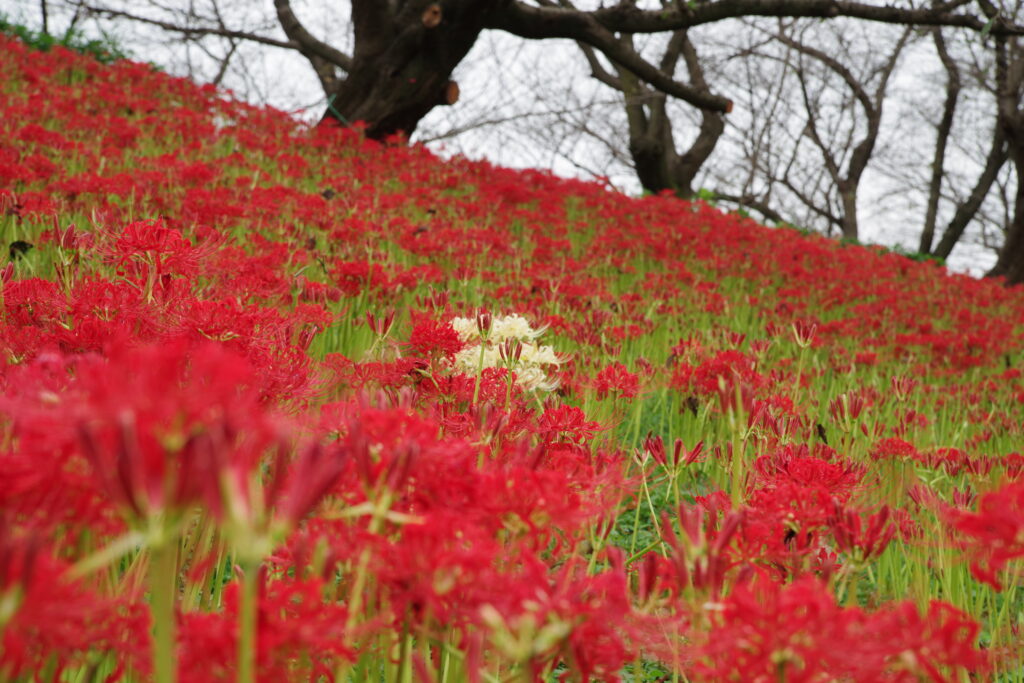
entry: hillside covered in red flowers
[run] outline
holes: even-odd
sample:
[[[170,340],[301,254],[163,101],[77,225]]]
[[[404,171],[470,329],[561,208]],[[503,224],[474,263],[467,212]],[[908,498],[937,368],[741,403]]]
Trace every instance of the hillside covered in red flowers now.
[[[848,246],[668,197],[627,198],[602,186],[457,159],[444,162],[422,147],[368,143],[355,130],[302,126],[284,114],[232,101],[221,93],[125,60],[108,66],[62,49],[40,53],[0,36],[0,228],[9,254],[0,277],[0,680],[131,681],[754,681],[1021,681],[1024,542],[1024,349],[1024,293],[876,249]]]

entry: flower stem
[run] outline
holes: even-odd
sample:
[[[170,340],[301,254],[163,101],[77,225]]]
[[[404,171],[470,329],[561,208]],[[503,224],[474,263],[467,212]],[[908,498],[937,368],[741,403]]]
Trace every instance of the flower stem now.
[[[480,352],[476,376],[474,386],[474,390],[472,402],[472,405],[476,405],[478,400],[479,393],[485,357],[485,348],[486,340],[483,340],[480,345]]]
[[[370,548],[365,548],[361,553],[347,603],[348,615],[343,643],[347,646],[352,645],[352,638],[362,605],[363,592],[365,587],[370,557]],[[381,494],[375,506],[368,528],[369,533],[374,535],[380,532],[384,522],[392,500],[392,493],[385,489]]]
[[[175,654],[176,630],[175,600],[177,592],[177,543],[172,540],[166,540],[151,548],[149,572],[150,606],[153,623],[153,650],[154,680],[158,683],[176,683],[176,659]]]
[[[242,567],[243,572],[242,581],[242,590],[239,608],[239,628],[237,678],[238,683],[251,683],[255,682],[257,616],[258,596],[258,579],[259,567],[257,562],[243,562]]]

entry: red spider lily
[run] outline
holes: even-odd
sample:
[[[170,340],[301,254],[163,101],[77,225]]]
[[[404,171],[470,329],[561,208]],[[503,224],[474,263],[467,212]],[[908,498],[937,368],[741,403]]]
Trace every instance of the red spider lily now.
[[[435,291],[431,285],[426,295],[417,295],[417,305],[430,308],[436,315],[440,315],[448,311],[449,293],[445,291]]]
[[[673,454],[676,465],[680,463],[687,465],[691,465],[698,462],[703,462],[703,451],[704,441],[699,442],[691,449],[687,449],[681,439],[677,439],[675,443]]]
[[[477,313],[476,318],[477,328],[481,338],[486,339],[488,338],[491,328],[493,320],[492,314],[481,309]]]
[[[458,334],[452,327],[450,322],[424,319],[415,324],[410,335],[407,345],[415,355],[426,358],[451,360],[463,348],[464,344]]]
[[[620,363],[615,363],[602,369],[597,375],[594,381],[594,388],[600,400],[612,395],[619,398],[628,399],[636,397],[639,387],[639,380],[638,376],[630,372]]]
[[[514,367],[520,360],[523,348],[522,343],[517,339],[508,339],[498,345],[499,356],[508,367]]]
[[[865,528],[862,516],[857,511],[842,507],[838,501],[833,500],[834,513],[829,517],[828,522],[839,551],[849,554],[856,554],[859,561],[867,561],[882,554],[891,541],[896,532],[895,526],[890,523],[890,507],[884,506],[876,513],[868,517]]]
[[[924,485],[914,485],[907,489],[907,495],[917,506],[927,509],[934,510],[938,510],[942,508],[944,504],[939,495],[932,489]]]
[[[267,506],[274,508],[276,518],[290,530],[306,517],[337,482],[347,464],[349,452],[340,446],[325,447],[314,442],[302,448],[292,464],[291,471],[286,477],[281,473],[284,468],[283,460],[287,457],[285,451],[279,448],[274,463],[273,476],[268,483],[264,494]]]
[[[721,352],[692,370],[692,377],[689,383],[695,391],[705,395],[714,395],[722,391],[721,386],[723,382],[731,387],[737,383],[744,387],[748,387],[751,392],[765,384],[766,380],[757,370],[757,360],[739,351],[730,350]]]
[[[394,309],[389,309],[386,314],[379,319],[368,310],[366,314],[367,325],[376,336],[381,337],[387,336],[391,329],[393,324],[396,312]]]
[[[80,665],[92,654],[116,655],[119,664],[112,680],[119,679],[128,665],[144,672],[148,667],[146,639],[137,636],[147,630],[147,614],[140,604],[131,602],[127,596],[114,599],[106,598],[72,577],[67,565],[55,559],[34,540],[9,535],[10,523],[6,520],[0,529],[0,619],[0,669],[7,676],[20,678],[37,674],[41,662],[50,661],[58,671]]]
[[[767,683],[781,679],[808,683],[821,680],[906,681],[928,680],[938,682],[952,681],[957,672],[985,673],[987,666],[983,653],[975,646],[979,626],[960,612],[943,603],[932,603],[923,618],[912,603],[903,603],[869,614],[855,608],[841,609],[821,582],[809,577],[786,587],[763,581],[737,588],[719,605],[713,605],[710,617],[714,625],[701,649],[706,659],[696,667],[703,681],[738,680]]]
[[[918,461],[927,467],[937,469],[941,468],[951,476],[955,476],[964,470],[977,471],[984,467],[982,462],[972,457],[963,450],[955,448],[941,448],[928,453],[919,454]]]
[[[874,446],[870,454],[872,459],[876,461],[881,460],[911,460],[919,458],[918,450],[910,443],[898,438],[888,438],[880,441]]]
[[[109,257],[123,274],[140,282],[148,282],[149,287],[165,276],[189,276],[196,272],[201,254],[179,231],[166,227],[162,221],[151,221],[139,221],[126,225],[110,247]]]
[[[874,631],[888,653],[889,668],[894,672],[891,679],[911,682],[920,680],[943,681],[955,681],[956,672],[966,672],[972,677],[981,676],[987,673],[991,667],[988,657],[978,646],[979,625],[961,611],[943,602],[931,601],[926,614],[922,615],[909,600],[884,609],[872,615],[868,629]]]
[[[852,424],[858,419],[866,406],[866,403],[863,397],[859,395],[844,394],[832,400],[829,404],[829,411],[834,421],[840,424],[843,429],[848,432],[852,428]]]
[[[804,320],[799,320],[792,323],[791,329],[795,343],[801,348],[806,348],[812,345],[819,325],[815,322]]]
[[[201,501],[215,509],[221,509],[218,479],[224,473],[246,481],[264,452],[277,438],[277,427],[259,403],[250,383],[252,370],[243,360],[212,344],[193,349],[181,342],[164,346],[115,352],[106,364],[83,367],[75,387],[82,395],[69,409],[77,422],[82,453],[89,461],[101,487],[135,519],[142,519],[165,511],[179,510]]]
[[[634,612],[629,602],[626,578],[621,567],[591,577],[571,565],[567,565],[551,575],[539,564],[532,562],[524,565],[523,577],[502,595],[494,595],[495,602],[481,606],[479,618],[487,628],[492,644],[511,659],[525,663],[535,678],[552,663],[562,659],[575,677],[582,681],[599,680],[617,680],[617,674],[626,663],[636,657],[639,651],[645,617]]]
[[[893,376],[890,381],[896,399],[901,402],[905,401],[913,392],[919,383],[911,378],[907,377],[897,377]]]
[[[771,569],[781,578],[797,576],[817,569],[816,564],[828,554],[826,543],[827,520],[831,510],[832,494],[823,486],[806,486],[782,479],[770,486],[753,490],[748,497],[747,524],[744,528],[742,536],[737,542],[737,553],[751,563]]]
[[[704,509],[681,504],[678,510],[678,521],[683,534],[677,537],[666,515],[663,519],[663,537],[671,549],[671,566],[674,592],[681,592],[691,588],[712,598],[718,597],[725,583],[726,573],[735,566],[735,562],[726,551],[738,530],[743,526],[746,516],[744,511],[728,512],[718,527],[716,515],[709,517]]]
[[[648,433],[643,445],[643,450],[651,456],[660,466],[675,469],[682,465],[688,466],[700,461],[703,450],[703,442],[699,442],[693,449],[687,449],[681,439],[675,439],[671,460],[667,455],[664,443],[661,437]]]
[[[1002,457],[1002,464],[1005,470],[1007,478],[1013,480],[1019,479],[1024,473],[1024,456],[1018,453],[1010,453]]]
[[[831,494],[845,500],[862,481],[865,471],[862,465],[842,459],[831,462],[823,457],[816,457],[824,454],[827,450],[815,449],[814,455],[805,444],[798,446],[784,446],[775,451],[758,457],[753,466],[756,474],[755,483],[766,488],[790,482],[806,488],[823,487]]]
[[[955,488],[952,491],[952,500],[954,506],[965,509],[971,507],[974,503],[977,497],[977,494],[968,488],[962,490]]]
[[[1024,556],[1024,484],[1018,481],[1007,484],[997,491],[984,494],[980,500],[977,512],[946,507],[944,515],[947,523],[960,534],[966,544],[966,549],[971,558],[971,572],[979,580],[1001,591],[1002,583],[998,576],[1011,561]]]
[[[382,290],[388,288],[388,278],[384,269],[380,264],[363,261],[336,261],[330,272],[336,286],[348,296],[355,296],[365,289]]]
[[[656,436],[649,432],[644,441],[643,446],[643,452],[653,458],[658,465],[665,467],[669,465],[664,443],[660,435]]]
[[[322,579],[296,579],[281,577],[261,583],[257,623],[257,670],[259,680],[293,680],[301,672],[314,679],[322,676],[330,679],[341,661],[355,661],[356,653],[346,645],[348,613],[343,605],[323,599],[328,586]],[[228,586],[224,594],[224,610],[219,613],[187,613],[182,615],[181,640],[178,663],[178,671],[181,681],[234,681],[233,661],[225,654],[236,651],[238,635],[239,587],[236,581]]]
[[[601,427],[597,422],[588,421],[583,411],[575,406],[559,405],[545,410],[538,421],[536,428],[537,433],[542,434],[546,441],[554,441],[563,438],[575,443],[581,443],[592,438]]]

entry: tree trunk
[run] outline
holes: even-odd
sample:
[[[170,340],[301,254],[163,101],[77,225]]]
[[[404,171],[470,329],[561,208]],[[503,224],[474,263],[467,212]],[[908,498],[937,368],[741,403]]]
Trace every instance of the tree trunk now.
[[[952,251],[962,236],[970,222],[976,215],[1007,158],[1007,151],[1003,132],[997,123],[993,136],[992,145],[986,160],[986,164],[971,193],[965,201],[958,205],[957,210],[945,229],[940,241],[931,253],[944,259],[948,259]]]
[[[1014,142],[1012,154],[1017,180],[1017,184],[1012,222],[1007,231],[1005,242],[1000,251],[997,262],[993,268],[987,273],[987,277],[1004,277],[1007,285],[1018,284],[1024,282],[1024,151],[1019,142]]]
[[[940,28],[932,29],[933,39],[940,59],[947,73],[946,97],[940,122],[936,131],[936,142],[932,165],[932,172],[930,181],[925,220],[919,244],[919,253],[930,254],[933,246],[939,202],[941,195],[946,149],[953,123],[961,86],[958,66],[949,54]]]
[[[1004,36],[997,36],[995,54],[998,118],[998,124],[1003,131],[1016,176],[1017,185],[1014,202],[1013,218],[1007,230],[1004,244],[994,267],[987,273],[987,277],[1003,277],[1008,285],[1024,283],[1024,111],[1020,109],[1021,94],[1024,87],[1024,54],[1020,53],[1016,40],[1010,41]],[[993,7],[983,5],[987,15],[995,16]]]
[[[664,93],[652,90],[633,73],[617,65],[618,82],[614,85],[624,93],[630,141],[629,149],[637,176],[646,191],[656,193],[669,189],[680,198],[691,199],[694,195],[693,183],[702,166],[713,151],[725,128],[724,118],[716,111],[701,109],[701,121],[697,136],[689,148],[682,155],[677,151],[670,117],[667,108],[667,97]],[[684,30],[673,33],[659,66],[664,73],[673,74],[680,56],[686,64],[692,86],[699,92],[710,94],[697,53]],[[634,48],[631,37],[622,37],[630,49]]]
[[[839,189],[840,198],[842,205],[842,222],[841,226],[843,238],[849,240],[859,240],[859,233],[857,209],[857,196],[855,186],[852,188],[846,186],[846,183],[841,183]]]
[[[415,1],[406,3],[398,10],[390,9],[396,4],[383,0],[354,0],[353,5],[353,22],[355,29],[355,50],[347,78],[340,82],[332,95],[322,121],[336,121],[347,126],[363,121],[367,137],[380,140],[397,133],[410,135],[423,117],[438,105],[453,104],[458,95],[458,88],[450,79],[453,70],[469,52],[482,30],[488,13],[507,0],[465,0]]]
[[[1021,91],[1024,84],[1024,55],[1020,54],[1015,41],[1011,43],[1005,36],[999,36],[996,42],[995,60],[997,91],[998,121],[1006,140],[1009,156],[1013,163],[1017,183],[1012,221],[1007,230],[1004,244],[994,267],[987,273],[987,277],[1003,277],[1008,285],[1024,283],[1024,112],[1020,108]]]
[[[638,136],[631,136],[629,148],[637,176],[646,191],[655,193],[670,189],[679,198],[689,199],[694,196],[693,182],[724,130],[724,119],[716,112],[702,111],[702,121],[697,137],[689,149],[681,155],[677,152],[672,131],[666,116],[660,117],[660,123],[650,123],[648,133]],[[663,100],[659,105],[664,108]]]

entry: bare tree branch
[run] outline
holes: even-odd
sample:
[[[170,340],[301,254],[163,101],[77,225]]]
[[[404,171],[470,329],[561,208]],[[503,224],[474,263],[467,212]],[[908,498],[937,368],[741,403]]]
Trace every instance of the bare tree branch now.
[[[183,26],[122,11],[88,4],[84,2],[74,4],[86,14],[100,15],[112,18],[121,18],[142,24],[154,26],[170,32],[192,37],[201,36],[215,36],[248,41],[284,49],[297,49],[298,45],[289,41],[284,41],[244,31],[230,30],[212,26],[198,27]]]
[[[622,92],[625,86],[620,79],[612,74],[601,64],[593,47],[585,44],[578,44],[584,55],[587,62],[590,67],[592,77],[610,87]]]
[[[517,1],[498,9],[494,14],[491,27],[503,29],[524,37],[537,38],[568,37],[578,39],[595,22],[609,31],[632,33],[655,33],[688,28],[732,18],[752,16],[781,17],[831,18],[842,16],[884,23],[911,24],[922,26],[957,26],[980,31],[990,23],[970,14],[956,14],[956,10],[970,4],[971,0],[954,0],[924,8],[904,8],[891,5],[875,5],[845,0],[708,0],[693,4],[675,3],[668,8],[645,10],[636,8],[632,3],[622,3],[588,12],[552,6],[536,7]],[[1024,33],[1024,29],[998,15],[988,30],[994,35]]]
[[[731,111],[732,104],[728,99],[677,81],[654,65],[642,58],[633,48],[631,42],[619,40],[612,31],[595,20],[590,13],[574,9],[550,6],[541,8],[522,6],[515,3],[496,8],[488,17],[487,26],[503,30],[525,38],[559,37],[571,39],[599,50],[613,61],[664,93],[680,99],[700,108],[723,112]],[[545,22],[536,23],[536,18],[530,15],[522,16],[515,13],[515,6],[530,11],[547,11],[559,13],[572,18],[570,22],[563,22],[558,33],[548,35]]]
[[[737,195],[724,192],[713,191],[711,194],[714,201],[723,201],[731,203],[754,210],[761,214],[763,217],[780,225],[790,223],[786,219],[767,203],[757,197],[750,195]]]
[[[289,0],[274,0],[275,9],[282,29],[291,42],[295,44],[300,52],[308,57],[315,56],[348,72],[352,66],[352,58],[339,50],[317,39],[305,29],[292,10]],[[353,14],[355,15],[357,2],[353,4]]]

